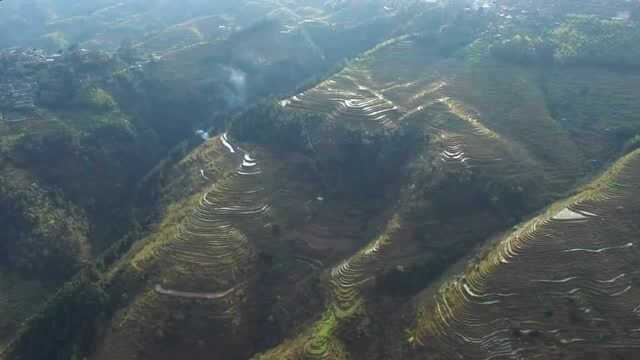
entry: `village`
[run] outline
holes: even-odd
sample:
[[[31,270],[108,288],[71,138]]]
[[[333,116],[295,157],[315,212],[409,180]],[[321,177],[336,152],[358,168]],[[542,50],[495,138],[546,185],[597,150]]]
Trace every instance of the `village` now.
[[[39,110],[43,107],[57,107],[70,102],[73,96],[73,90],[95,81],[111,76],[121,68],[129,71],[141,69],[146,62],[140,60],[130,64],[124,64],[116,60],[114,56],[102,51],[95,51],[75,46],[63,51],[49,53],[43,49],[23,48],[12,48],[0,51],[0,122],[15,123],[39,119]]]

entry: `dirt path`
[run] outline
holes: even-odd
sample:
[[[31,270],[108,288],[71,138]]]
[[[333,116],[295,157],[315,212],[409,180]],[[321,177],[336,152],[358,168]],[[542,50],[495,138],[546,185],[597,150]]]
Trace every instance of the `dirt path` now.
[[[184,298],[203,299],[209,299],[209,300],[222,298],[228,295],[238,287],[236,286],[223,292],[207,293],[188,292],[172,290],[164,289],[161,285],[157,284],[154,289],[157,293],[165,295],[180,297]]]

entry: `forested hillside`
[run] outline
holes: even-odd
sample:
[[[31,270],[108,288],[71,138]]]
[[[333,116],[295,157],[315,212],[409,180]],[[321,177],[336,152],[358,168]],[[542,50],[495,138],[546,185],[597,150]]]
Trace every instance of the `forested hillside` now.
[[[119,1],[4,1],[0,5],[0,190],[0,334],[0,359],[337,359],[634,359],[638,356],[637,223],[640,115],[640,3],[634,1],[574,0],[410,1]]]

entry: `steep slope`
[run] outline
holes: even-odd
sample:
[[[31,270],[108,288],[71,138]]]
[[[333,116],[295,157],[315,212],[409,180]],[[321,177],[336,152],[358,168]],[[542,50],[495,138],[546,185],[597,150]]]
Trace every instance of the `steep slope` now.
[[[46,288],[37,280],[24,279],[20,275],[4,270],[0,276],[0,286],[2,297],[0,300],[0,313],[2,317],[2,323],[0,323],[0,354],[7,347],[14,338],[21,323],[35,312],[37,308],[41,305],[43,297],[50,295],[51,291]]]
[[[385,131],[389,133],[418,129],[429,142],[424,148],[413,148],[419,153],[412,163],[413,175],[404,184],[399,209],[401,220],[391,221],[388,229],[366,247],[327,273],[326,309],[298,335],[256,358],[260,359],[345,358],[402,358],[408,354],[399,328],[404,321],[383,312],[407,304],[402,297],[389,299],[384,291],[398,291],[403,285],[391,286],[392,280],[419,289],[443,271],[443,265],[463,255],[484,239],[517,223],[525,214],[535,211],[569,191],[591,172],[613,157],[620,150],[619,139],[606,136],[585,138],[591,124],[560,121],[555,116],[566,110],[556,105],[557,98],[549,91],[565,91],[557,78],[551,78],[546,69],[505,63],[491,58],[476,60],[445,56],[420,36],[405,36],[383,43],[359,57],[343,70],[314,87],[279,102],[285,111],[319,114],[336,126],[352,126],[364,132]],[[630,91],[620,91],[618,99],[626,111],[634,107]],[[384,259],[384,249],[394,243],[401,243],[392,262]],[[585,70],[564,68],[556,70],[570,78]],[[623,116],[628,126],[636,123],[634,116]],[[601,83],[617,83],[616,77],[611,77]],[[591,68],[594,73],[607,73],[606,69]],[[366,283],[371,280],[378,285],[369,288]],[[391,337],[381,344],[379,337]],[[362,296],[359,291],[362,287],[368,288]],[[310,138],[314,140],[314,130],[309,130]],[[600,160],[592,160],[596,152]],[[401,222],[403,231],[396,230]],[[632,86],[630,80],[622,86]]]
[[[476,168],[477,173],[496,174],[506,178],[510,173],[524,182],[532,178],[545,179],[529,185],[544,187],[535,191],[538,196],[549,196],[569,189],[574,180],[584,174],[585,164],[583,156],[569,133],[551,117],[539,83],[535,79],[536,73],[523,68],[489,63],[468,68],[458,60],[440,56],[418,37],[402,37],[383,44],[365,54],[344,70],[315,87],[282,102],[283,107],[325,114],[335,122],[354,122],[373,127],[381,126],[390,130],[400,127],[404,123],[416,123],[425,129],[433,144],[441,147],[444,163],[450,165],[458,162],[464,168]],[[517,178],[511,185],[519,187]],[[544,144],[552,143],[553,147]]]
[[[627,358],[637,350],[636,319],[637,292],[633,284],[636,271],[635,239],[639,229],[635,217],[637,212],[638,172],[640,168],[640,152],[635,151],[615,163],[610,170],[571,198],[556,203],[539,216],[521,225],[519,229],[500,240],[479,259],[469,264],[465,272],[442,285],[433,301],[426,299],[427,305],[420,308],[415,335],[411,340],[427,348],[439,358],[464,358],[472,359],[525,357],[530,358],[563,359],[594,358],[606,354]]]
[[[633,221],[637,151],[620,160],[607,174],[523,225],[517,225],[549,204],[572,193],[622,153],[638,147],[637,71],[625,56],[590,58],[591,49],[601,49],[609,34],[625,34],[625,41],[612,41],[618,51],[635,38],[635,24],[618,20],[553,15],[557,10],[528,17],[529,1],[455,9],[459,2],[429,3],[434,20],[423,33],[401,36],[379,44],[321,82],[273,104],[256,104],[229,120],[227,110],[239,110],[266,94],[284,94],[343,54],[355,53],[397,28],[386,21],[392,9],[373,9],[377,21],[359,21],[358,2],[334,1],[324,4],[331,16],[308,3],[254,1],[255,9],[274,9],[275,21],[263,21],[218,41],[198,43],[198,27],[215,17],[181,23],[175,29],[192,32],[196,38],[176,36],[177,46],[154,60],[135,61],[116,73],[114,81],[85,89],[94,105],[108,103],[109,93],[132,87],[99,117],[129,127],[128,118],[117,111],[119,103],[153,116],[172,145],[201,123],[219,130],[225,121],[229,133],[197,132],[201,137],[178,147],[139,183],[137,203],[152,223],[117,242],[98,261],[98,270],[89,266],[22,327],[14,340],[0,354],[9,358],[173,359],[177,358],[278,359],[536,358],[571,358],[602,349],[625,359],[635,348],[633,312],[633,239],[638,229]],[[0,289],[10,289],[0,311],[17,315],[0,324],[11,333],[36,306],[31,300],[50,289],[11,273],[0,277]],[[352,49],[325,46],[329,41],[378,24],[386,25]],[[486,240],[498,236],[502,239],[473,261],[464,276],[449,276],[459,268],[451,263],[473,256]],[[3,149],[11,149],[25,136],[12,124],[3,124]],[[139,109],[136,94],[152,89],[161,95]],[[579,39],[595,29],[597,42],[581,47]],[[163,35],[150,35],[150,47],[165,47]],[[73,129],[83,129],[79,117],[68,116]],[[25,299],[26,308],[14,310],[13,299]],[[589,1],[588,11],[599,8],[601,1]],[[526,27],[544,20],[543,30]],[[65,189],[74,188],[72,181],[60,181]],[[443,275],[443,287],[432,284]],[[614,68],[620,60],[630,68]],[[47,335],[59,326],[56,338]]]
[[[308,314],[316,314],[321,305],[315,293],[320,272],[356,249],[364,240],[360,233],[369,233],[366,226],[376,222],[381,209],[364,202],[360,206],[318,195],[322,184],[312,162],[304,154],[272,152],[260,147],[240,147],[225,133],[207,141],[165,175],[171,179],[164,198],[171,203],[158,227],[129,253],[111,272],[109,282],[118,311],[109,323],[105,337],[99,344],[95,359],[150,357],[171,359],[185,354],[197,358],[207,358],[213,353],[222,358],[246,358],[265,345],[256,340],[270,327],[274,333],[269,342],[279,341],[305,320],[304,307],[297,309],[301,303],[309,303]],[[388,235],[383,235],[361,258],[354,261],[353,269],[345,269],[332,275],[334,292],[341,300],[339,306],[346,315],[357,307],[357,296],[349,290],[354,277],[366,276],[369,265],[386,244]],[[306,292],[292,293],[288,282],[293,282]],[[395,232],[397,220],[393,220],[387,231]]]
[[[26,172],[4,164],[0,178],[0,224],[3,230],[2,240],[0,244],[0,295],[0,348],[15,337],[19,325],[36,310],[46,297],[77,271],[81,263],[89,258],[90,245],[87,239],[88,225],[85,214],[78,208],[52,193]]]
[[[113,280],[116,285],[122,276],[128,279],[144,278],[133,287],[134,298],[122,298],[126,307],[116,314],[95,358],[99,359],[148,357],[169,359],[186,354],[194,358],[207,358],[213,354],[222,358],[247,358],[252,351],[260,309],[256,309],[256,304],[270,298],[274,290],[261,287],[256,281],[267,257],[281,256],[278,252],[290,252],[288,243],[299,240],[290,238],[309,211],[309,192],[303,188],[296,189],[295,177],[284,170],[282,161],[273,159],[269,153],[258,148],[241,148],[225,133],[206,142],[180,164],[180,172],[187,171],[195,175],[178,180],[184,185],[191,184],[191,196],[172,205],[159,228],[131,252],[113,272]],[[280,265],[295,268],[293,264],[306,258],[300,255],[300,259],[285,258]],[[258,297],[257,289],[265,292]]]
[[[113,336],[108,336],[103,350],[95,358],[135,358],[139,351],[155,358],[174,358],[186,352],[192,357],[201,358],[213,351],[232,353],[241,347],[249,322],[249,311],[255,274],[255,252],[248,238],[262,227],[261,217],[268,212],[267,192],[261,178],[268,177],[250,154],[238,149],[228,141],[226,134],[211,141],[215,150],[205,154],[201,161],[208,165],[199,170],[201,178],[213,181],[204,192],[188,201],[196,207],[187,213],[174,229],[167,229],[167,238],[153,239],[131,259],[131,265],[136,272],[156,274],[147,280],[145,287],[123,314],[117,318]],[[164,346],[144,346],[150,342],[168,342]]]
[[[127,250],[137,233],[118,241],[138,221],[144,222],[162,209],[152,209],[158,199],[147,201],[156,189],[137,188],[136,184],[159,157],[186,136],[193,136],[193,127],[212,115],[210,109],[215,108],[215,116],[245,106],[256,98],[275,92],[288,92],[305,78],[330,65],[329,61],[322,61],[299,33],[281,34],[281,24],[267,23],[267,31],[260,32],[260,28],[236,35],[231,42],[202,46],[180,52],[173,52],[163,60],[150,63],[141,58],[126,59],[121,56],[75,48],[60,54],[28,49],[17,49],[3,52],[0,79],[2,87],[0,129],[3,168],[1,174],[18,187],[39,183],[27,191],[30,195],[39,192],[44,201],[28,196],[23,198],[11,196],[1,198],[2,222],[8,224],[9,236],[1,245],[2,286],[5,297],[2,302],[2,342],[12,340],[18,328],[30,328],[34,322],[22,323],[31,315],[39,313],[39,308],[61,283],[74,273],[80,260],[108,266]],[[32,278],[16,273],[16,262],[22,270],[37,267],[38,271],[57,278]],[[163,198],[182,199],[190,191],[165,190],[173,186],[168,185],[161,190]],[[207,182],[208,178],[196,169],[181,185],[190,186],[196,180]],[[67,244],[71,249],[52,271],[50,263]],[[34,208],[28,221],[16,220],[16,205],[28,213],[28,208]],[[70,234],[53,228],[66,226],[76,221],[82,229]],[[282,80],[278,89],[268,87],[285,71],[287,81]],[[212,75],[208,73],[213,62],[218,71]],[[187,110],[193,116],[189,120],[181,119]],[[194,140],[180,147],[188,149],[196,144]],[[274,39],[271,47],[257,46]],[[67,214],[65,221],[58,220],[59,214]],[[172,92],[162,90],[158,84],[169,87]],[[247,235],[232,232],[240,240]],[[142,189],[136,199],[132,195],[137,189]],[[257,55],[258,63],[250,62],[253,55]],[[212,162],[202,167],[208,173]],[[178,177],[185,177],[184,172],[176,171]],[[222,124],[213,122],[207,125],[217,127]],[[32,251],[37,243],[41,249]],[[202,273],[204,279],[212,273]],[[13,173],[14,166],[20,177]]]

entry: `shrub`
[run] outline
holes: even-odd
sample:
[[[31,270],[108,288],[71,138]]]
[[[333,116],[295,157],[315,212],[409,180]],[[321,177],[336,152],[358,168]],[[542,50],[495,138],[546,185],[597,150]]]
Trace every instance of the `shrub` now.
[[[248,142],[275,147],[281,150],[291,151],[308,152],[312,146],[308,141],[310,133],[315,126],[319,125],[322,121],[321,117],[312,113],[296,112],[286,110],[274,102],[264,102],[251,108],[239,116],[235,118],[231,124],[230,131],[233,137],[243,142]]]
[[[93,109],[104,111],[109,111],[114,110],[117,106],[116,102],[111,95],[106,91],[102,89],[97,87],[92,86],[83,90],[80,95],[78,100],[80,105]]]
[[[550,39],[554,47],[554,60],[562,64],[583,63],[603,65],[636,66],[640,65],[640,49],[636,46],[640,41],[640,31],[637,25],[615,20],[605,20],[592,16],[575,16],[570,18],[550,33]]]
[[[60,291],[34,316],[30,318],[20,331],[16,341],[7,355],[7,359],[46,359],[57,360],[83,358],[93,351],[97,328],[96,324],[98,319],[109,310],[109,300],[108,296],[102,287],[100,275],[94,268],[88,266],[71,281],[64,285]]]
[[[628,141],[626,143],[624,146],[623,152],[626,153],[632,152],[632,151],[637,149],[640,148],[640,133],[632,138]]]

